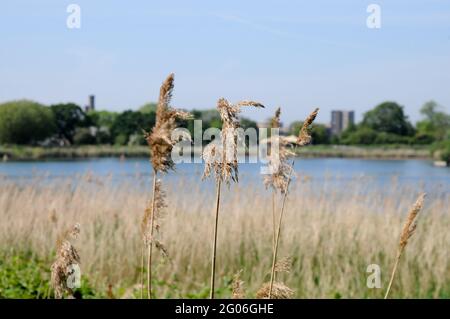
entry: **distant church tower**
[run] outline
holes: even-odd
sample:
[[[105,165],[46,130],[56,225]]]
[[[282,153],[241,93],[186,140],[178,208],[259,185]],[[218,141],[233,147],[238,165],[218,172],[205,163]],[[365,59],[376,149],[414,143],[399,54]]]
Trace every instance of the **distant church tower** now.
[[[90,111],[94,111],[95,109],[95,95],[89,95],[89,105],[86,105],[85,107],[85,111],[86,113]]]

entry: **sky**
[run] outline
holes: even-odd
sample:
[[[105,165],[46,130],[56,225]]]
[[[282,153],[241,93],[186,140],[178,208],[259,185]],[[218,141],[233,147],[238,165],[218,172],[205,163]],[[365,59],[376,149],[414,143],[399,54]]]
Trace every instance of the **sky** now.
[[[147,102],[157,100],[160,84],[170,72],[175,72],[174,106],[187,109],[215,108],[218,98],[224,97],[233,102],[245,99],[257,100],[267,106],[265,110],[244,110],[243,115],[261,121],[271,116],[277,106],[282,107],[282,120],[285,124],[302,119],[316,107],[321,109],[317,122],[328,123],[332,109],[355,110],[357,121],[362,118],[363,113],[387,99],[402,104],[413,123],[420,119],[420,106],[432,98],[450,112],[450,0],[410,0],[274,1],[236,0],[220,1],[162,1],[50,0],[30,1],[2,1],[0,15],[0,102],[25,98],[48,104],[71,101],[83,106],[88,103],[88,94],[96,94],[97,109],[120,111],[137,108]],[[80,6],[81,28],[67,28],[67,6],[73,3]],[[371,14],[366,11],[369,4],[379,4],[381,28],[367,28],[366,20]]]

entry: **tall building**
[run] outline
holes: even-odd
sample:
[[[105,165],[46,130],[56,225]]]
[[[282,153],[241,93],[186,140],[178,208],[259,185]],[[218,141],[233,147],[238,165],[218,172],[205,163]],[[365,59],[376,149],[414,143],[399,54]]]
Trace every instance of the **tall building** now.
[[[348,128],[350,126],[354,124],[354,111],[333,110],[331,114],[331,134],[334,135],[338,135]]]
[[[339,111],[333,110],[331,114],[331,134],[333,135],[337,135],[341,133],[342,131],[342,123],[343,125],[342,116],[343,116],[342,111]]]
[[[95,95],[89,95],[89,105],[87,105],[86,104],[85,109],[86,114],[87,112],[95,110]]]
[[[354,111],[343,111],[343,115],[342,124],[343,124],[342,126],[343,130],[345,130],[350,126],[354,125]]]

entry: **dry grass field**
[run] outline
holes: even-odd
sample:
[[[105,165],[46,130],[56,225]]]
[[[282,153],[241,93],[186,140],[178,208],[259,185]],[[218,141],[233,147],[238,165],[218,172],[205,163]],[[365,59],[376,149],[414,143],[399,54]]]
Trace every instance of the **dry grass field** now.
[[[294,292],[295,298],[383,298],[395,257],[399,236],[405,217],[421,190],[421,185],[400,186],[393,180],[389,189],[373,188],[369,179],[350,179],[336,184],[333,178],[319,182],[300,176],[293,181],[287,201],[279,257],[290,257],[292,261],[291,272],[278,275]],[[36,178],[19,183],[5,179],[0,182],[0,263],[8,264],[16,256],[26,253],[49,269],[55,254],[55,242],[60,232],[78,222],[81,226],[81,234],[74,244],[80,254],[82,275],[99,297],[139,297],[139,288],[133,293],[133,287],[139,287],[142,241],[140,226],[142,216],[151,194],[149,182],[151,175],[125,180],[89,175],[57,179]],[[166,259],[155,254],[153,281],[155,296],[161,298],[202,298],[208,296],[211,239],[214,202],[213,185],[195,178],[183,177],[168,180],[163,186],[167,194],[166,200],[168,205],[162,225],[161,237],[170,255]],[[260,181],[254,179],[223,188],[221,214],[219,221],[217,268],[217,297],[230,298],[233,274],[240,271],[247,297],[254,297],[257,291],[270,276],[272,257],[272,210],[271,193],[265,190]],[[418,217],[418,227],[403,256],[391,292],[391,297],[410,298],[450,298],[450,215],[449,210],[450,198],[436,185],[436,194],[428,193],[423,210]],[[366,269],[369,264],[380,264],[382,288],[369,289],[366,285],[367,274]],[[39,274],[38,285],[48,285],[48,272]]]

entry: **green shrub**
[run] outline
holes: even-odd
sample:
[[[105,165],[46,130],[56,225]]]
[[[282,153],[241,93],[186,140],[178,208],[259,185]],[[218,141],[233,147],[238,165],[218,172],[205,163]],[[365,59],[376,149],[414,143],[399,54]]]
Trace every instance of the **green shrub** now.
[[[444,141],[433,144],[431,150],[435,157],[439,158],[441,160],[446,162],[450,165],[450,139]]]
[[[410,138],[406,136],[403,136],[395,134],[383,132],[381,132],[376,135],[375,141],[374,139],[374,144],[409,144],[410,142]]]
[[[138,133],[130,135],[127,145],[133,146],[140,145],[147,145],[146,139],[145,139],[143,134],[136,134]]]
[[[427,133],[423,133],[419,132],[412,138],[411,143],[414,144],[420,144],[422,145],[431,144],[433,143],[435,139],[433,135]]]
[[[49,137],[55,132],[56,128],[53,114],[49,108],[35,102],[27,100],[18,100],[0,104],[0,143],[7,144],[34,144],[44,140]]]
[[[362,145],[373,144],[375,141],[377,137],[377,132],[372,129],[365,127],[361,127],[356,130],[348,133],[347,135],[343,136],[342,137],[341,142],[344,144],[350,144],[352,145],[357,144]]]
[[[89,128],[77,128],[74,135],[73,140],[75,145],[86,145],[95,144],[96,142],[96,137],[92,135],[92,134]]]
[[[23,255],[3,256],[0,260],[0,298],[49,298],[51,293],[49,284],[50,280],[50,267],[40,262],[33,258],[28,254]]]
[[[128,136],[124,134],[120,134],[116,136],[114,140],[114,144],[117,145],[126,145],[128,141]]]
[[[30,253],[19,253],[15,254],[5,253],[0,253],[0,298],[26,299],[47,298],[54,298],[53,290],[50,285],[50,281],[51,275],[50,271],[51,261],[46,262],[37,258]],[[81,283],[81,287],[76,290],[75,294],[81,298],[99,298],[104,296],[95,292],[85,277],[82,275]]]

